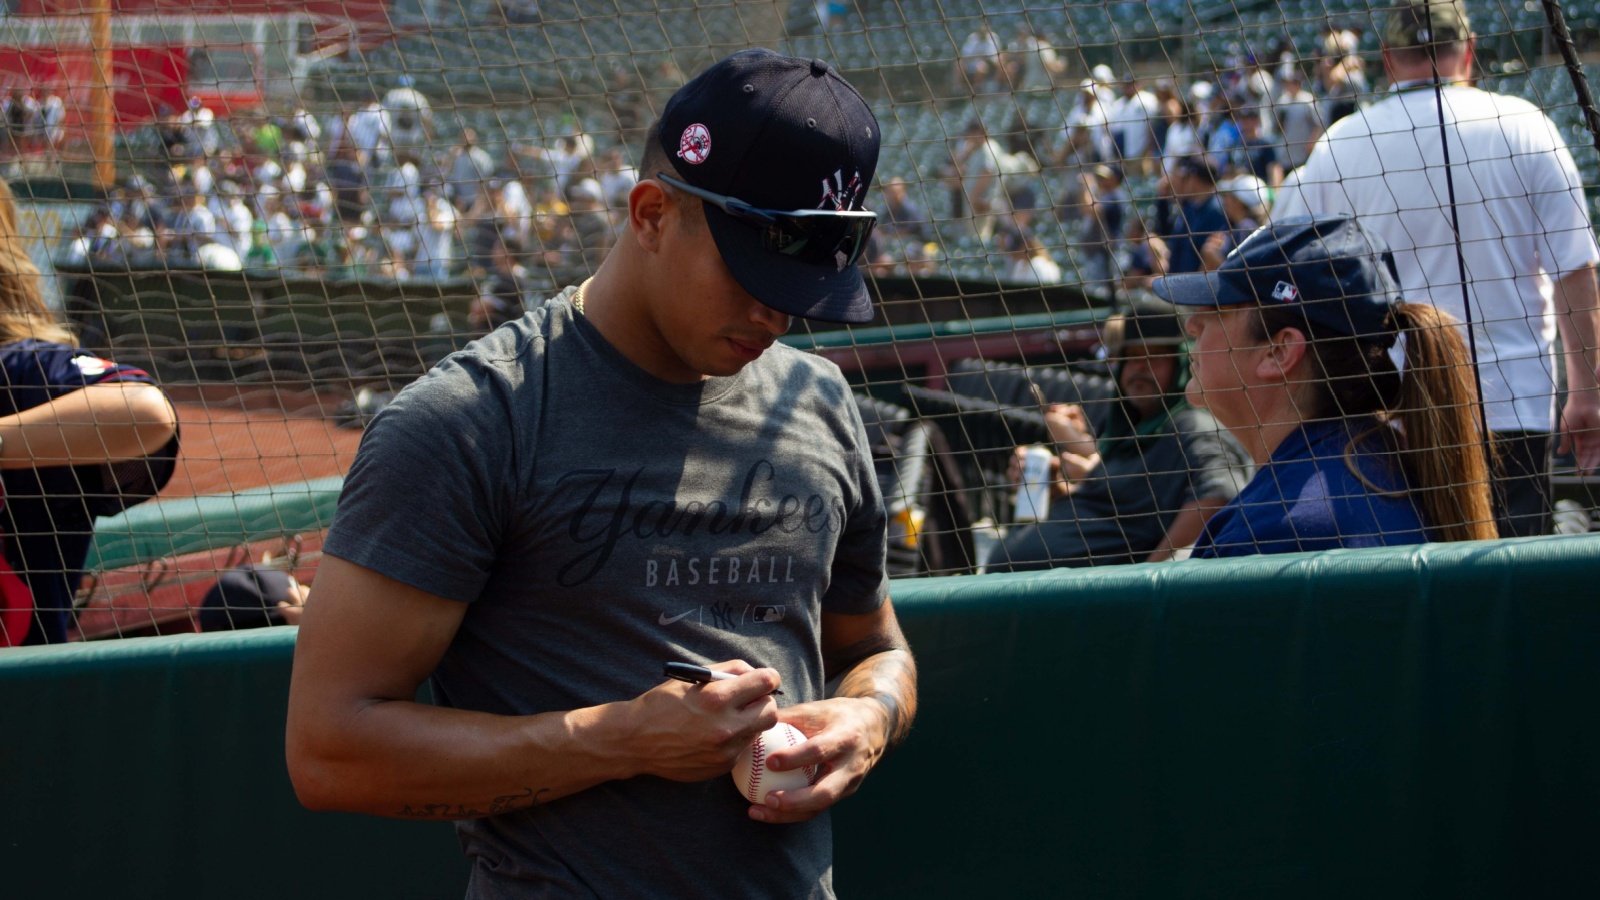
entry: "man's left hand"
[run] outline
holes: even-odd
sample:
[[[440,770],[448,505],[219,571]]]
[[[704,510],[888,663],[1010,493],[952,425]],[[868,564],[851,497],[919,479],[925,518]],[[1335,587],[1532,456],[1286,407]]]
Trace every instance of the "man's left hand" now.
[[[878,700],[848,697],[837,697],[780,709],[779,720],[794,726],[807,736],[807,741],[796,747],[774,752],[768,758],[767,767],[779,771],[817,766],[818,778],[812,787],[769,793],[764,805],[750,806],[750,818],[769,823],[791,823],[809,820],[855,792],[883,755],[888,743],[888,715]]]

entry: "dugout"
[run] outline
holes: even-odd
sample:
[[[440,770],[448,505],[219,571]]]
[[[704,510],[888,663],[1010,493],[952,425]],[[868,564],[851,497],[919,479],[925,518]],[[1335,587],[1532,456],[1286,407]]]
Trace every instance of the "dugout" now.
[[[897,582],[894,593],[922,672],[922,710],[912,737],[837,814],[837,886],[841,897],[1577,897],[1600,891],[1600,722],[1600,602],[1600,535]],[[293,628],[17,649],[0,655],[4,719],[0,803],[11,814],[0,852],[9,897],[459,897],[465,868],[448,826],[304,812],[294,801],[283,764],[283,726]]]

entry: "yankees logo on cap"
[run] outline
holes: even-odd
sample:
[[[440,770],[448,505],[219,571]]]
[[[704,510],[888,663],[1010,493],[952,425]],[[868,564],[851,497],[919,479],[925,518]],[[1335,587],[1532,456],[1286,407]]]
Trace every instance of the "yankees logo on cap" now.
[[[709,156],[711,148],[711,136],[706,126],[700,123],[694,123],[685,128],[680,137],[677,157],[692,165],[698,165],[704,163]]]

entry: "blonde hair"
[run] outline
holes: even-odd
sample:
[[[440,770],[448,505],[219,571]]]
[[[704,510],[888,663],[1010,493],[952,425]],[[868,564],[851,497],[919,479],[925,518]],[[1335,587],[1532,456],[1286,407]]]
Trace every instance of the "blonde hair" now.
[[[0,178],[0,345],[30,338],[76,346],[78,341],[71,331],[45,303],[40,289],[41,273],[29,256],[19,229],[15,198],[7,182]]]
[[[1391,318],[1406,344],[1403,376],[1382,344],[1346,336],[1307,335],[1309,354],[1315,375],[1307,418],[1372,415],[1380,424],[1353,437],[1345,452],[1346,466],[1372,490],[1386,495],[1361,472],[1354,458],[1355,445],[1375,435],[1390,439],[1391,423],[1398,426],[1396,455],[1409,493],[1415,496],[1432,541],[1483,540],[1497,538],[1490,498],[1488,461],[1477,411],[1478,395],[1467,348],[1457,319],[1428,304],[1398,303]],[[1266,330],[1262,338],[1288,326],[1307,331],[1307,321],[1283,308],[1263,310],[1257,322]]]

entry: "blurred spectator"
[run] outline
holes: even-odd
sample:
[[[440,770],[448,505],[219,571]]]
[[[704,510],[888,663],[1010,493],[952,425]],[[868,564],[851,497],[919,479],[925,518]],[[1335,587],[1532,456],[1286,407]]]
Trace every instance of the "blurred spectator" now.
[[[1051,464],[1053,496],[1045,522],[1013,525],[986,571],[1001,572],[1162,561],[1195,543],[1210,516],[1235,496],[1250,474],[1246,455],[1206,411],[1192,408],[1186,400],[1185,336],[1173,307],[1147,296],[1133,300],[1107,323],[1104,341],[1119,386],[1116,400],[1096,422],[1079,404],[1051,404],[1044,414],[1056,453]]]
[[[1170,176],[1179,160],[1202,153],[1204,148],[1199,129],[1199,117],[1186,99],[1175,98],[1167,125],[1163,147],[1163,174]]]
[[[921,244],[935,239],[931,217],[910,195],[907,184],[903,178],[891,177],[883,183],[883,206],[880,212],[878,231],[890,233],[897,240],[915,240]]]
[[[269,238],[267,223],[263,221],[255,221],[251,227],[250,244],[243,255],[242,264],[245,269],[256,270],[272,269],[278,266],[279,260],[276,249]]]
[[[638,170],[627,162],[622,145],[616,145],[602,152],[595,165],[606,206],[612,210],[621,211],[626,210],[628,203],[628,196],[640,177]]]
[[[478,298],[469,311],[469,322],[476,331],[487,332],[522,316],[529,293],[529,273],[520,261],[524,246],[514,239],[504,239],[497,243],[493,252],[491,270]]]
[[[400,75],[395,87],[386,92],[382,100],[382,116],[383,130],[390,148],[395,153],[405,152],[415,158],[425,151],[433,132],[433,114],[430,103],[424,95],[414,87],[414,79],[409,75]]]
[[[1282,146],[1280,142],[1262,133],[1262,117],[1259,109],[1249,108],[1236,111],[1236,120],[1240,133],[1240,143],[1230,154],[1223,172],[1229,175],[1249,174],[1261,179],[1274,188],[1282,184],[1285,172],[1282,162]]]
[[[1025,22],[1019,25],[1015,36],[1006,49],[1005,64],[1007,79],[1013,90],[1022,91],[1041,91],[1053,89],[1054,80],[1065,72],[1067,66],[1051,45],[1033,29],[1029,23]]]
[[[495,173],[495,163],[490,154],[479,145],[477,132],[471,128],[465,128],[459,142],[451,149],[446,186],[446,193],[459,210],[465,211],[473,206],[485,182]]]
[[[1125,221],[1131,202],[1124,185],[1121,171],[1114,166],[1099,164],[1081,178],[1078,198],[1078,219],[1074,237],[1080,249],[1080,277],[1085,283],[1100,284],[1114,281],[1116,277],[1116,254],[1120,250]]]
[[[1229,254],[1253,232],[1266,222],[1267,212],[1271,205],[1270,188],[1262,179],[1250,174],[1241,174],[1218,184],[1219,197],[1229,224],[1229,231],[1213,234],[1203,246],[1204,268],[1208,271],[1218,268]]]
[[[564,194],[569,181],[590,158],[591,142],[587,135],[563,135],[553,147],[547,148],[531,144],[518,144],[513,146],[513,153],[545,164],[554,177],[557,192]]]
[[[1161,188],[1173,201],[1159,240],[1163,247],[1167,266],[1156,274],[1170,274],[1202,271],[1205,267],[1201,249],[1213,234],[1230,230],[1216,190],[1216,174],[1203,157],[1188,157],[1178,163],[1173,175],[1163,181]]]
[[[1058,165],[1082,165],[1115,159],[1115,148],[1106,112],[1100,101],[1096,84],[1091,78],[1080,81],[1073,106],[1066,118],[1062,133],[1063,141],[1054,161]]]
[[[967,127],[955,152],[954,161],[966,203],[974,222],[974,227],[979,236],[986,238],[993,230],[995,216],[1010,211],[1003,181],[1001,160],[1008,155],[998,142],[991,138],[981,120],[976,118]]]
[[[1303,164],[1322,131],[1320,114],[1316,98],[1304,87],[1304,78],[1297,66],[1290,66],[1280,80],[1281,91],[1274,101],[1273,109],[1276,120],[1278,134],[1284,145],[1283,167],[1291,170]]]
[[[591,272],[596,271],[611,246],[612,230],[610,220],[599,183],[591,177],[571,184],[567,192],[568,202],[573,227],[581,253],[581,263]]]
[[[39,103],[29,90],[20,86],[13,88],[10,94],[4,101],[0,101],[0,118],[4,121],[7,137],[6,156],[19,157],[28,153],[30,137],[38,130],[41,117]]]
[[[1007,230],[998,235],[997,243],[1005,255],[1007,264],[1002,274],[1003,280],[1016,285],[1053,285],[1062,283],[1062,271],[1036,236],[1015,231]]]
[[[367,175],[360,161],[360,151],[354,143],[342,143],[327,166],[324,175],[334,197],[335,209],[338,220],[347,224],[358,224],[366,217],[370,202]]]
[[[223,573],[202,600],[198,621],[201,632],[211,632],[298,624],[310,589],[298,582],[291,573],[265,564],[248,564]]]
[[[1224,100],[1219,99],[1213,106],[1213,114],[1210,133],[1206,140],[1206,154],[1207,160],[1212,169],[1220,173],[1228,170],[1236,152],[1243,146],[1244,140],[1237,109]]]
[[[1122,160],[1126,170],[1129,166],[1135,174],[1148,174],[1151,168],[1151,159],[1156,147],[1153,123],[1159,116],[1160,107],[1154,95],[1142,88],[1131,72],[1122,79],[1121,94],[1110,106],[1107,112],[1108,125],[1116,150],[1116,158]]]
[[[449,278],[456,260],[457,216],[454,206],[437,193],[429,192],[426,201],[428,216],[419,231],[419,242],[416,258],[415,275],[438,280]]]
[[[386,115],[383,105],[375,99],[349,115],[343,137],[337,144],[337,149],[342,151],[347,147],[355,154],[349,158],[356,160],[364,169],[385,163],[390,149],[387,138]]]
[[[1003,80],[1001,43],[985,18],[979,20],[976,30],[969,34],[964,41],[960,51],[957,68],[959,82],[956,89],[974,93],[983,93],[999,88]]]

